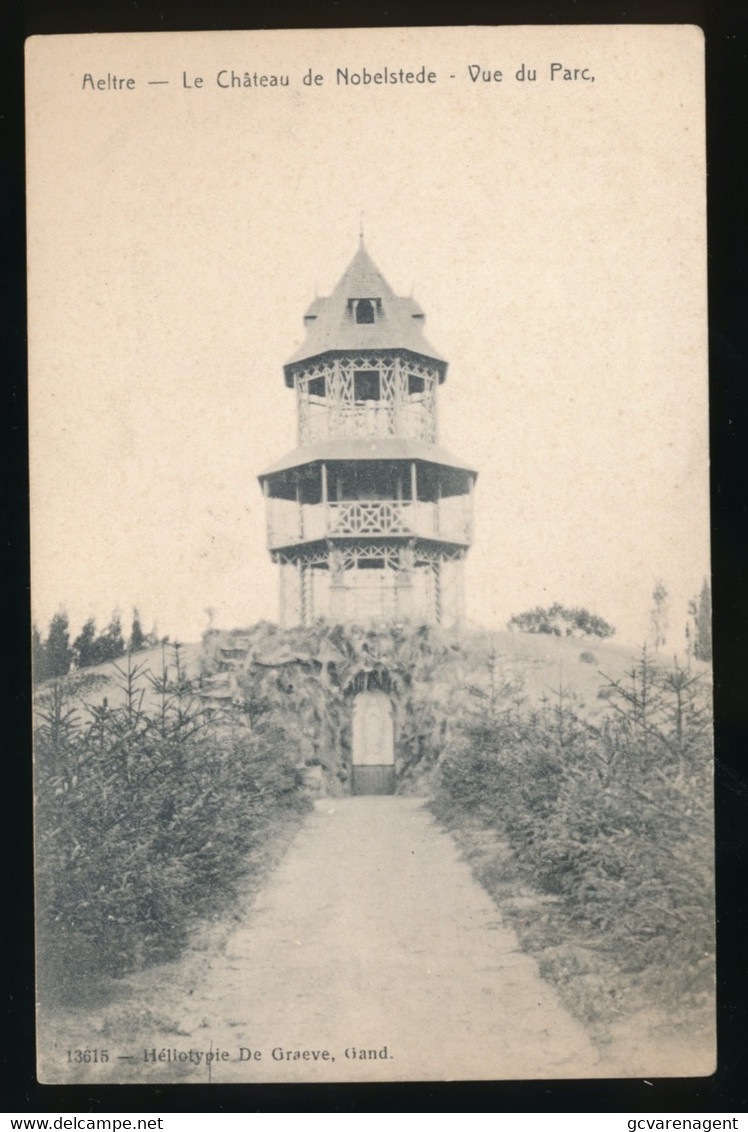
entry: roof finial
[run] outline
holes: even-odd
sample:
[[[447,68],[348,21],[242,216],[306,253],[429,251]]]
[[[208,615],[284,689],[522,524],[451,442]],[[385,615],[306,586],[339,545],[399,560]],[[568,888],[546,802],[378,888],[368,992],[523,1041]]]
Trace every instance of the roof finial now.
[[[360,225],[359,236],[360,242],[363,246],[364,234],[364,214],[361,210],[360,217]]]

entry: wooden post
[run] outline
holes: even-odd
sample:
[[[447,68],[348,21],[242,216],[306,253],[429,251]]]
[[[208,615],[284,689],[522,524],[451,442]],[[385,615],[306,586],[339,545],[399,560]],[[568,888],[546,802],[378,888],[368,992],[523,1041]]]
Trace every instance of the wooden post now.
[[[301,500],[301,494],[300,475],[297,470],[295,486],[296,494],[297,516],[297,523],[298,537],[303,540],[304,534],[303,511]]]
[[[474,496],[475,476],[468,472],[468,511],[465,520],[465,536],[468,543],[472,543],[473,508],[474,506]]]
[[[458,591],[457,600],[457,627],[461,629],[464,624],[465,618],[465,604],[464,581],[464,557],[461,557],[458,562],[456,571]]]
[[[295,378],[297,394],[298,416],[297,434],[298,444],[302,444],[308,439],[312,439],[309,435],[309,405],[308,382],[304,380],[298,373]]]
[[[272,517],[269,502],[269,494],[268,479],[262,480],[262,490],[265,508],[268,546],[272,548],[273,542],[273,536]]]
[[[305,593],[304,592],[304,565],[300,558],[297,563],[297,574],[299,601],[300,625],[306,625]]]
[[[339,548],[332,543],[328,543],[328,567],[330,576],[329,591],[329,601],[330,605],[329,612],[330,619],[334,622],[342,622],[345,618],[345,585],[344,570]]]
[[[434,564],[434,604],[435,620],[438,625],[442,625],[442,604],[441,569],[442,563],[441,558],[438,558]]]
[[[322,529],[324,534],[327,534],[331,526],[328,505],[328,492],[327,469],[326,461],[321,463],[321,504],[323,513],[322,518]]]
[[[403,507],[403,498],[402,469],[398,464],[397,472],[396,487],[395,491],[397,520],[402,523],[407,513],[407,509]],[[413,514],[411,510],[411,515]]]

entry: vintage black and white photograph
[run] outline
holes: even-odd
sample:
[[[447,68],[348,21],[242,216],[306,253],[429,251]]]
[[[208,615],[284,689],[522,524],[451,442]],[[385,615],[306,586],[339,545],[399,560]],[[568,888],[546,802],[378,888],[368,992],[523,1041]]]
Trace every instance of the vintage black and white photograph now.
[[[716,1067],[703,34],[692,26],[422,28],[45,36],[27,42],[28,245],[38,1071],[42,1083],[370,1082],[699,1076]]]

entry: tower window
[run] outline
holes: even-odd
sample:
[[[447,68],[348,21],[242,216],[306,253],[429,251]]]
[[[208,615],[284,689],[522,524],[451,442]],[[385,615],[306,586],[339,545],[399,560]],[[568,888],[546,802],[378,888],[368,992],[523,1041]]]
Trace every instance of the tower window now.
[[[423,377],[411,373],[408,376],[408,391],[409,395],[422,394],[425,389],[425,382]]]
[[[354,399],[357,401],[371,401],[380,399],[380,375],[378,370],[363,370],[354,372]]]
[[[359,299],[356,304],[355,311],[356,322],[360,324],[372,324],[375,320],[374,306],[370,299]]]

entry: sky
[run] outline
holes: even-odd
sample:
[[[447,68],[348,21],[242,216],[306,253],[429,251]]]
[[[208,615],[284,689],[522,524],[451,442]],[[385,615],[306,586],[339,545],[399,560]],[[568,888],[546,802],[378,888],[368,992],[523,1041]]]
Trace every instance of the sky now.
[[[362,216],[368,251],[397,294],[413,294],[426,312],[425,334],[450,365],[439,403],[440,442],[478,469],[474,541],[465,569],[467,621],[499,629],[514,612],[554,602],[585,606],[616,625],[618,639],[639,645],[648,637],[654,580],[662,578],[670,596],[670,645],[681,648],[687,607],[709,570],[702,39],[695,28],[616,28],[507,28],[46,37],[30,41],[28,110],[32,613],[40,627],[64,607],[74,635],[90,615],[103,627],[117,608],[127,629],[135,606],[146,629],[196,641],[209,621],[227,629],[278,616],[278,582],[265,545],[263,503],[256,475],[296,445],[295,398],[285,387],[281,368],[303,339],[302,315],[315,294],[329,294],[355,253]],[[435,83],[338,85],[335,69],[373,73],[385,66],[435,72]],[[216,76],[228,72],[289,76],[288,87],[221,87]],[[553,61],[586,69],[592,80],[549,79]],[[134,88],[92,89],[85,76],[135,78]],[[472,81],[468,67],[503,72],[501,81]],[[534,84],[514,77],[523,62],[539,73]],[[324,83],[310,88],[301,81],[310,68]]]

